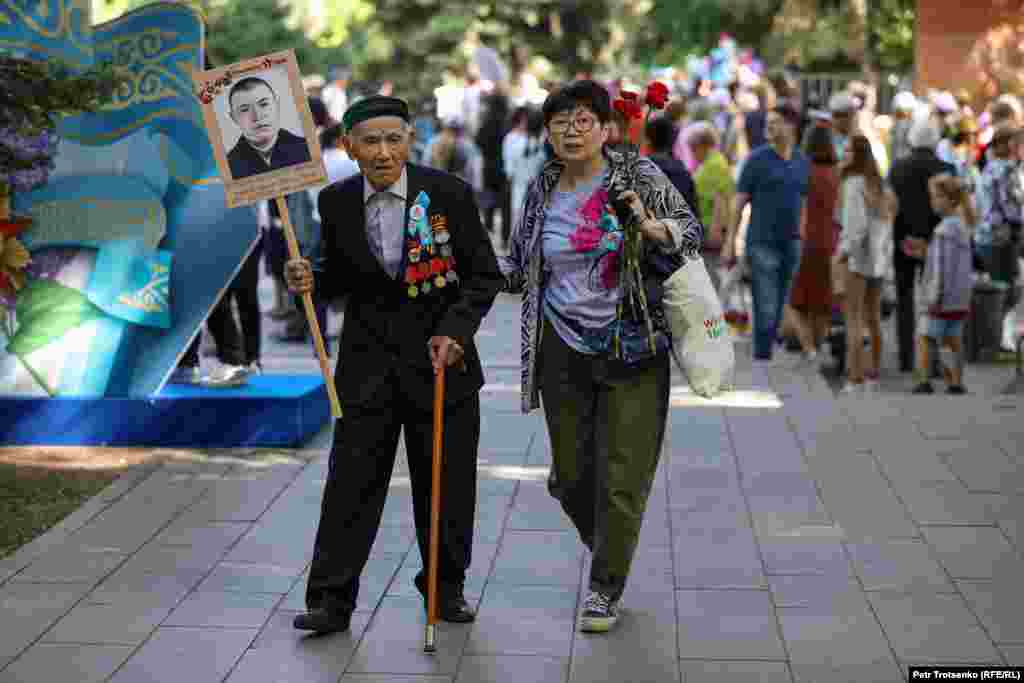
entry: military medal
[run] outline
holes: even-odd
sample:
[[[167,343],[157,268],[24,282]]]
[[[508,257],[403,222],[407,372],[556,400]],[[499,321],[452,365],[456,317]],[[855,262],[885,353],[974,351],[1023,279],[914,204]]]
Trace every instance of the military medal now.
[[[431,284],[429,280],[428,281],[424,281],[420,286],[421,289],[424,294],[430,293],[429,292],[431,288]]]
[[[446,244],[441,247],[440,252],[441,256],[447,258],[451,256],[451,246]]]
[[[458,276],[454,270],[449,270],[445,277],[448,282],[453,283],[458,282]]]
[[[446,285],[446,280],[445,276],[438,274],[434,280],[435,287],[442,288]]]
[[[416,298],[418,294],[418,289],[416,284],[411,284],[407,291],[408,295],[412,298]]]

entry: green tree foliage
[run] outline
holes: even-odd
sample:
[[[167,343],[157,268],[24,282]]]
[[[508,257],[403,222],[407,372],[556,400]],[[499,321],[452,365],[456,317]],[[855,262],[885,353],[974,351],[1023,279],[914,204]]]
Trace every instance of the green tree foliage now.
[[[868,48],[877,66],[884,70],[900,72],[909,72],[913,66],[915,45],[914,36],[916,0],[873,0],[868,3],[869,44]]]
[[[654,0],[637,49],[637,57],[648,63],[682,63],[688,55],[703,55],[717,46],[721,33],[729,33],[741,45],[759,48],[767,35],[771,32],[774,18],[782,6],[783,0]]]

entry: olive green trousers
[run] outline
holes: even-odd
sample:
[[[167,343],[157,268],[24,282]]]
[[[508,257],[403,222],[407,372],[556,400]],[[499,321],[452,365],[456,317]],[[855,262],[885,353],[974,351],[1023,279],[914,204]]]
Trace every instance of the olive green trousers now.
[[[548,483],[550,493],[558,500],[593,555],[589,588],[619,598],[625,587],[662,448],[668,411],[671,372],[667,352],[633,367],[602,357],[583,354],[568,346],[549,323],[545,321],[539,359],[540,391],[551,443],[553,462]]]

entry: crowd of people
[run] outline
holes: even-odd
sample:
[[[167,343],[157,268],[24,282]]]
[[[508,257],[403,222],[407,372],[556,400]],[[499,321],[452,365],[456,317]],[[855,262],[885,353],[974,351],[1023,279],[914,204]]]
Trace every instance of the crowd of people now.
[[[878,388],[883,362],[883,319],[894,309],[899,372],[918,371],[914,391],[931,391],[931,379],[963,368],[963,343],[943,357],[927,344],[937,340],[934,319],[947,321],[939,337],[960,339],[970,308],[972,288],[979,278],[1006,285],[1000,346],[1011,351],[1016,341],[1020,230],[1024,208],[1024,109],[1017,98],[1004,94],[977,111],[966,94],[897,92],[886,116],[876,115],[873,93],[856,81],[821,102],[802,94],[795,78],[783,74],[719,86],[697,79],[667,79],[672,95],[667,107],[643,125],[612,116],[607,146],[613,150],[632,140],[660,168],[692,208],[705,229],[702,254],[735,333],[751,335],[755,361],[771,361],[780,343],[808,364],[825,363],[844,380],[844,394]],[[548,90],[525,90],[483,80],[470,68],[461,88],[441,88],[410,110],[415,137],[409,161],[456,175],[472,186],[486,226],[499,252],[509,249],[514,228],[522,221],[528,188],[554,154],[541,106]],[[267,315],[283,323],[282,342],[309,341],[306,319],[287,292],[282,269],[287,254],[276,206],[266,203],[256,211],[262,238],[231,289],[207,323],[222,365],[205,381],[222,385],[238,384],[259,369],[259,316],[251,311],[260,256],[275,284],[275,306]],[[316,76],[306,80],[310,106],[321,135],[329,179],[332,183],[359,172],[341,144],[340,118],[351,103],[375,92],[352,91],[345,72],[335,71],[328,82]],[[929,247],[941,221],[959,217],[969,238],[971,267],[953,273],[928,261]],[[304,248],[320,239],[315,190],[289,199],[289,208]],[[180,381],[198,381],[195,344],[177,374]],[[940,310],[951,303],[927,299],[959,286],[958,310]],[[602,84],[612,97],[631,86],[620,79]],[[239,303],[238,323],[224,312],[232,298]],[[321,329],[327,330],[327,305],[318,306]],[[945,198],[962,196],[948,217]]]

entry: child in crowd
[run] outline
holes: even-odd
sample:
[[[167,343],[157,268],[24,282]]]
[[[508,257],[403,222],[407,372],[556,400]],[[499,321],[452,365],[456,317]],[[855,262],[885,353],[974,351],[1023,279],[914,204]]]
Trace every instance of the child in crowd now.
[[[963,181],[949,174],[939,174],[929,180],[929,194],[932,207],[942,218],[929,244],[918,238],[906,238],[903,249],[909,256],[925,259],[925,264],[920,285],[920,298],[918,383],[912,392],[916,394],[932,394],[934,390],[928,378],[932,360],[942,343],[952,355],[952,363],[944,363],[948,394],[964,394],[962,340],[963,326],[970,309],[973,276],[971,238],[977,219],[971,198]]]

